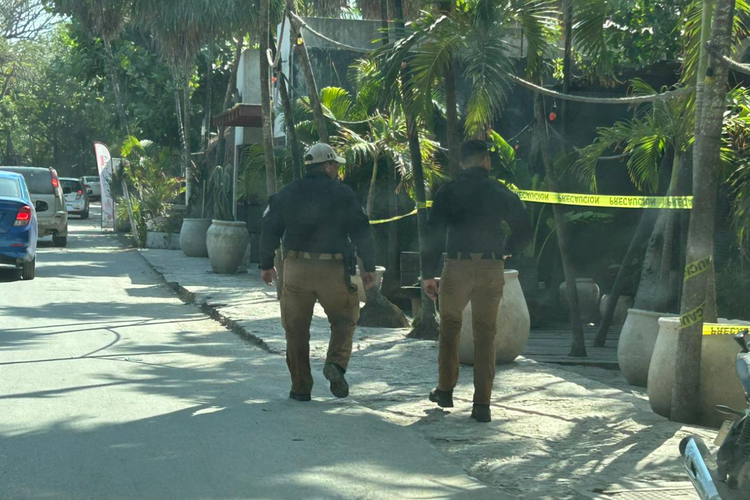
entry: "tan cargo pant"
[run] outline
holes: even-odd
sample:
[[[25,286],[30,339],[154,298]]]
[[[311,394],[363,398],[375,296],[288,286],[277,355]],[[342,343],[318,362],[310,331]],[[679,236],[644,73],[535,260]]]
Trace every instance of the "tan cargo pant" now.
[[[346,370],[351,355],[353,336],[359,316],[359,297],[356,290],[350,291],[344,281],[344,268],[341,260],[316,260],[289,257],[285,261],[281,306],[282,324],[286,333],[287,349],[286,358],[292,380],[292,391],[299,394],[309,394],[314,386],[310,367],[309,354],[310,326],[316,301],[320,302],[325,311],[331,326],[331,335],[326,362],[335,364]]]
[[[494,342],[499,305],[503,295],[504,279],[504,262],[500,260],[460,260],[446,259],[439,287],[440,312],[439,369],[439,390],[452,391],[457,384],[459,373],[459,352],[458,348],[464,310],[470,300],[472,305],[474,353],[474,403],[489,405],[490,401],[495,373],[495,353]]]

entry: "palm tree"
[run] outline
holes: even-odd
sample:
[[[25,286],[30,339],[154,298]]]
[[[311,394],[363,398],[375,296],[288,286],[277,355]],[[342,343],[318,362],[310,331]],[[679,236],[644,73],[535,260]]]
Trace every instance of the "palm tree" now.
[[[697,75],[698,79],[704,79],[704,90],[696,105],[700,110],[700,122],[696,124],[694,152],[694,209],[691,215],[687,249],[687,262],[691,263],[709,258],[713,255],[714,220],[717,189],[716,165],[720,162],[723,118],[726,108],[726,97],[729,68],[712,60],[710,75]],[[672,394],[671,420],[692,423],[697,419],[700,374],[696,367],[700,365],[703,321],[716,321],[715,292],[712,286],[713,266],[708,265],[709,271],[693,276],[686,275],[681,307],[681,334],[678,338],[678,354],[675,369],[675,384]],[[736,0],[717,0],[712,29],[711,44],[719,56],[730,55]]]
[[[178,118],[178,126],[182,140],[186,177],[186,201],[190,205],[192,172],[191,163],[191,129],[190,82],[195,70],[195,60],[204,44],[233,23],[233,17],[237,12],[237,3],[232,0],[162,0],[157,2],[150,0],[133,0],[133,8],[137,20],[148,27],[161,54],[168,63],[173,73],[175,105]],[[181,105],[179,93],[181,89],[183,96]]]
[[[132,5],[132,0],[54,0],[55,8],[58,12],[71,15],[91,34],[101,38],[109,61],[110,77],[121,125],[125,129],[125,136],[131,136],[129,124],[125,110],[117,73],[117,66],[112,50],[111,43],[121,32],[126,22],[129,11]]]

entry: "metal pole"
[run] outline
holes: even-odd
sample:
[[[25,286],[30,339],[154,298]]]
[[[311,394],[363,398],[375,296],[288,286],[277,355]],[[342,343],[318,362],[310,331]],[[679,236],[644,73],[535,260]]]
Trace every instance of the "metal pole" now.
[[[239,161],[238,146],[236,136],[236,131],[235,129],[234,150],[234,164],[233,175],[232,198],[232,207],[233,217],[234,221],[237,221],[237,191],[238,169],[238,159]],[[244,129],[240,128],[242,132],[244,136]]]

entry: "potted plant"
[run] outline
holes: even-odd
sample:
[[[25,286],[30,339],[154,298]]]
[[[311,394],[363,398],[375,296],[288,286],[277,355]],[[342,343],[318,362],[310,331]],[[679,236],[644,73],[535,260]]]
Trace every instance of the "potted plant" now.
[[[209,187],[212,198],[214,218],[206,236],[206,242],[209,260],[214,273],[227,274],[236,274],[240,267],[244,265],[244,258],[249,238],[246,222],[235,222],[232,209],[232,176],[229,170],[221,166],[215,166],[209,180]]]
[[[139,229],[145,228],[145,236],[138,235],[146,248],[165,249],[179,249],[178,229],[181,221],[179,216],[170,215],[171,204],[182,192],[180,181],[169,173],[177,157],[170,148],[159,148],[151,141],[130,137],[122,147],[122,155],[127,158],[124,168],[126,177],[135,188],[136,199],[133,203],[138,207]]]

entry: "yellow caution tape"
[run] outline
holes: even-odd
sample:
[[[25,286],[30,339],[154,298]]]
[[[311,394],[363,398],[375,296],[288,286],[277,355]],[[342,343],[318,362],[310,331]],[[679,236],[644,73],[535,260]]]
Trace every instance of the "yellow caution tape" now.
[[[685,270],[684,281],[688,281],[688,280],[697,276],[709,269],[712,261],[712,256],[708,255],[706,258],[696,261],[687,264]]]
[[[723,324],[705,323],[703,326],[703,336],[728,335],[735,335],[746,330],[750,330],[750,326],[746,325],[735,325]]]
[[[370,221],[370,225],[382,224],[396,221],[407,217],[412,216],[417,214],[417,210],[416,209],[412,211],[412,212],[387,219]]]
[[[693,205],[693,196],[627,196],[584,194],[546,192],[542,191],[521,190],[512,185],[506,183],[509,189],[518,195],[521,200],[526,202],[583,206],[589,206],[613,208],[648,209],[678,209],[691,210]],[[418,214],[416,209],[410,213],[387,219],[371,221],[371,224],[381,224],[395,221]],[[424,203],[417,202],[417,209],[431,208],[433,203],[431,199]]]
[[[706,303],[704,301],[702,304],[693,310],[680,316],[680,328],[685,329],[695,325],[696,324],[703,321],[705,313],[704,311]]]
[[[645,209],[692,209],[693,201],[693,196],[624,196],[589,194],[558,193],[538,191],[521,190],[510,188],[523,201],[537,203],[557,204],[581,206],[588,206],[618,208]]]

